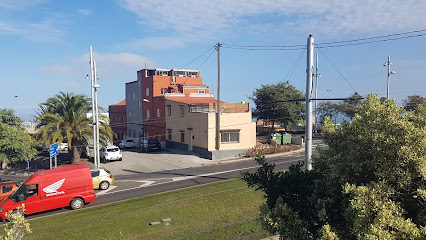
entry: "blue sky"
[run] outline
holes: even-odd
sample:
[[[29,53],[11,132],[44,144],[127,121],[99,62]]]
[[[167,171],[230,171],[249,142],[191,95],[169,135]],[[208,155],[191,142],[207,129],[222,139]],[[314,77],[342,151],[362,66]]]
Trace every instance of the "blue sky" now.
[[[95,60],[97,64],[100,88],[98,93],[99,105],[107,109],[109,105],[117,103],[125,98],[125,83],[136,80],[136,71],[145,68],[145,59],[149,59],[148,68],[174,68],[199,69],[206,85],[216,93],[217,69],[217,52],[209,52],[193,62],[191,62],[219,42],[225,44],[221,50],[221,100],[228,102],[248,101],[254,90],[264,84],[272,84],[286,80],[304,93],[306,86],[306,52],[302,50],[280,51],[254,51],[225,48],[226,44],[233,45],[305,45],[308,34],[313,34],[316,44],[364,38],[426,29],[426,1],[412,0],[401,1],[335,0],[314,1],[266,0],[262,1],[246,0],[180,0],[170,1],[148,0],[63,1],[43,0],[0,0],[0,74],[1,84],[0,106],[14,109],[17,115],[25,121],[32,119],[38,104],[62,91],[90,96],[90,81],[84,78],[89,72],[89,45],[93,46]],[[410,95],[417,94],[426,97],[425,51],[426,36],[391,41],[333,48],[314,49],[319,55],[319,67],[321,75],[318,94],[320,98],[336,98],[347,97],[356,91],[362,95],[376,93],[382,97],[386,97],[387,68],[383,66],[389,55],[393,64],[390,68],[398,73],[391,76],[390,95],[399,104]]]

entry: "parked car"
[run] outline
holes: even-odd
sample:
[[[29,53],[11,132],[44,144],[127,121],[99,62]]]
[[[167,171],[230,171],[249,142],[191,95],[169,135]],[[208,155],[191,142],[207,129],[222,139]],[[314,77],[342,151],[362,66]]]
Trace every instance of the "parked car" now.
[[[120,148],[114,145],[109,145],[101,148],[99,152],[100,160],[103,162],[107,162],[113,160],[123,161],[122,160],[122,154]]]
[[[10,195],[17,189],[19,188],[19,186],[17,182],[11,181],[7,181],[9,182],[4,182],[0,183],[0,200],[2,200],[6,198]]]
[[[24,204],[25,206],[25,214],[30,214],[64,207],[68,206],[72,209],[77,209],[81,208],[86,204],[93,201],[97,198],[94,193],[92,185],[92,180],[89,167],[84,164],[39,171],[31,175],[16,191],[1,202],[0,209],[0,218],[4,220],[7,218],[5,214],[16,209]]]
[[[105,190],[108,189],[110,185],[114,183],[114,178],[112,175],[110,171],[103,167],[98,167],[100,168],[91,168],[91,173],[92,177],[93,187],[95,189]]]
[[[159,141],[157,140],[146,140],[146,139],[142,141],[141,146],[141,150],[144,152],[149,152],[155,150],[161,150],[161,145]]]
[[[58,145],[58,150],[63,151],[69,150],[68,149],[68,143],[61,143],[59,144]]]
[[[132,148],[136,147],[136,142],[135,144],[134,140],[130,139],[126,140],[122,140],[119,144],[119,147],[122,148]]]

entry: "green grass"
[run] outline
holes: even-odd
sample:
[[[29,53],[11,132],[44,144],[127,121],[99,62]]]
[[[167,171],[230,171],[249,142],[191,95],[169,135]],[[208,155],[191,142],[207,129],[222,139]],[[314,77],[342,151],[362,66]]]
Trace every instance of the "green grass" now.
[[[27,239],[76,239],[80,240],[87,239],[236,239],[261,239],[267,237],[267,233],[263,232],[259,224],[255,219],[258,215],[259,206],[263,201],[261,192],[249,189],[243,181],[237,179],[220,182],[137,198],[116,203],[79,210],[28,221],[33,232],[29,235]],[[159,221],[166,218],[172,218],[169,227],[164,224],[149,226],[150,222]]]

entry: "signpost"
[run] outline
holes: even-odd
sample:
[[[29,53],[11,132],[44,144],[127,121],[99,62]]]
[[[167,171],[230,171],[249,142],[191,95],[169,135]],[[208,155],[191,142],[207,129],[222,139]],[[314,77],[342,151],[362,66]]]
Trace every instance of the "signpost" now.
[[[26,161],[27,163],[27,174],[29,177],[29,171],[30,167],[29,163],[30,164],[31,159],[27,159]]]
[[[57,163],[58,147],[58,143],[54,143],[56,144],[51,144],[49,148],[50,158],[50,169],[52,169],[52,157],[54,157],[55,161],[55,168],[57,168]]]

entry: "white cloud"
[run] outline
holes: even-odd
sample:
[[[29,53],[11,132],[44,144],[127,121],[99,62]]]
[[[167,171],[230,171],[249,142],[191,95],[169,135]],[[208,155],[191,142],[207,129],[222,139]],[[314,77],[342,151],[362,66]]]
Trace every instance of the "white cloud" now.
[[[426,20],[426,1],[408,0],[402,2],[397,0],[380,1],[362,0],[330,0],[326,1],[308,0],[302,1],[280,0],[265,0],[261,1],[255,0],[212,0],[208,1],[192,0],[185,0],[169,1],[165,3],[160,3],[156,0],[121,0],[121,6],[134,13],[141,19],[140,23],[149,27],[164,30],[172,30],[181,36],[185,42],[189,40],[188,34],[199,37],[200,35],[215,36],[219,33],[232,32],[236,29],[252,29],[257,23],[256,18],[268,19],[273,18],[275,23],[271,28],[282,26],[286,27],[283,31],[306,33],[318,33],[332,35],[347,35],[376,32],[384,32],[388,33],[423,28]],[[259,24],[264,26],[268,22],[264,22]]]
[[[42,22],[36,23],[24,24],[18,25],[6,22],[0,22],[0,34],[9,34],[21,36],[27,39],[38,42],[49,42],[47,43],[56,42],[61,42],[64,35],[64,31],[62,29],[58,28],[53,24],[53,20],[43,20]]]
[[[142,56],[130,53],[120,53],[116,54],[108,53],[99,53],[93,52],[93,58],[96,63],[97,67],[98,73],[99,78],[106,79],[116,78],[121,76],[130,72],[134,73],[138,70],[142,69],[144,66],[146,58]],[[90,60],[89,53],[84,54],[84,55],[77,57],[71,59],[63,65],[59,65],[57,64],[43,67],[39,70],[43,73],[50,74],[61,74],[64,76],[70,76],[79,78],[83,78],[88,74],[90,74],[90,67],[89,62]]]
[[[58,65],[49,65],[51,66],[42,67],[40,70],[40,72],[48,74],[59,74],[68,75],[72,74],[72,69],[70,66]]]
[[[0,8],[5,8],[15,10],[22,10],[29,7],[40,4],[41,3],[48,1],[46,0],[0,0]]]
[[[77,13],[84,16],[88,16],[92,14],[92,11],[89,9],[80,9],[76,12],[79,12]]]
[[[172,37],[150,37],[142,39],[134,40],[131,41],[125,44],[126,48],[135,49],[162,49],[179,47],[184,45],[185,43],[183,40],[175,36],[170,36]]]

